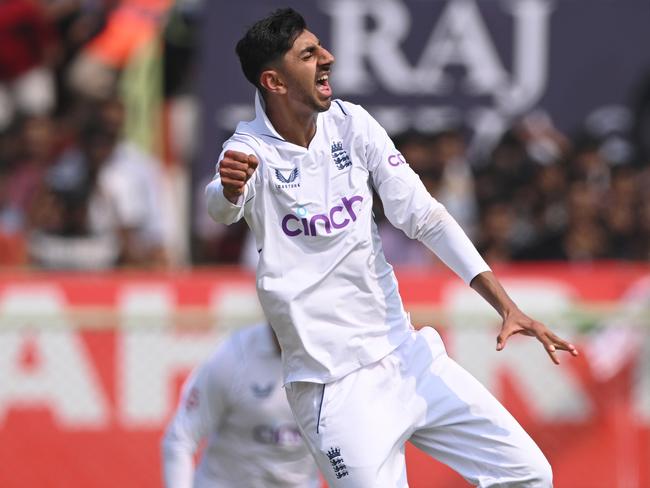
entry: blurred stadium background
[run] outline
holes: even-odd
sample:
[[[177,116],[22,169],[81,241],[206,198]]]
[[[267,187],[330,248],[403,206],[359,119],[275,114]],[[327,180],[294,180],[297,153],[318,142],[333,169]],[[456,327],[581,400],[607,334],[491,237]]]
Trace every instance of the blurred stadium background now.
[[[3,488],[62,487],[160,487],[159,439],[184,377],[228,331],[261,318],[253,284],[254,251],[244,224],[227,228],[210,222],[202,205],[203,186],[212,176],[220,145],[239,120],[252,116],[252,91],[240,73],[233,45],[248,24],[286,2],[255,0],[235,3],[189,0],[0,0],[0,484]],[[417,326],[435,325],[445,337],[450,353],[499,397],[536,439],[553,464],[557,488],[650,488],[650,230],[650,3],[646,0],[323,0],[295,2],[311,28],[338,58],[333,83],[336,96],[365,105],[387,129],[429,189],[460,222],[523,308],[574,340],[583,354],[554,368],[534,342],[515,338],[504,352],[495,354],[496,315],[418,245],[384,223],[380,205],[376,210],[386,254],[397,270],[403,296]],[[409,481],[414,488],[467,486],[456,474],[409,449]]]

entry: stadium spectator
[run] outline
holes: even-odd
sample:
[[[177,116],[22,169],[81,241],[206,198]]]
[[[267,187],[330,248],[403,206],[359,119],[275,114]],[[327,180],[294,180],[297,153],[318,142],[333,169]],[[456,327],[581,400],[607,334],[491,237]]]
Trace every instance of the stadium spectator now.
[[[159,192],[163,186],[160,162],[123,138],[124,108],[119,99],[112,98],[99,104],[98,114],[99,122],[112,142],[111,152],[102,163],[97,175],[97,183],[99,190],[111,200],[116,216],[122,244],[121,263],[129,265],[163,265],[167,263],[168,255],[165,245],[165,209],[164,196]]]
[[[484,206],[481,213],[482,216],[477,248],[488,263],[508,262],[513,259],[514,249],[514,228],[515,210],[507,202],[501,201],[495,201],[485,205]]]
[[[518,246],[513,253],[513,258],[517,260],[550,260],[562,258],[561,239],[567,224],[567,215],[565,198],[567,193],[568,183],[565,170],[562,163],[555,162],[547,165],[537,167],[530,196],[532,200],[531,205],[526,214],[528,218],[521,219]]]
[[[47,173],[42,191],[36,196],[30,220],[30,231],[28,237],[28,248],[31,262],[41,267],[56,269],[108,269],[119,264],[121,251],[120,238],[115,209],[107,195],[98,190],[98,172],[113,150],[114,141],[104,130],[96,120],[85,125],[79,136],[79,144],[66,151]]]
[[[59,41],[59,48],[54,66],[54,72],[56,84],[56,116],[69,116],[75,112],[76,106],[79,101],[79,94],[71,90],[67,80],[69,69],[80,52],[84,49],[85,45],[101,31],[105,24],[107,15],[112,9],[117,0],[41,0],[45,14],[56,30]]]
[[[55,133],[56,131],[53,120],[47,116],[28,116],[18,122],[18,142],[20,150],[14,163],[14,168],[8,180],[6,197],[22,228],[29,210],[30,204],[42,185],[46,172],[56,156],[58,140]]]
[[[432,144],[433,168],[440,168],[440,178],[435,187],[428,188],[430,193],[443,204],[470,237],[475,237],[478,213],[474,184],[474,177],[467,156],[467,147],[461,131],[457,129],[450,129],[433,136]]]
[[[168,262],[164,239],[164,209],[159,192],[162,186],[159,163],[122,138],[123,108],[118,99],[112,99],[98,104],[81,130],[79,144],[64,153],[47,177],[48,187],[37,204],[32,220],[34,228],[29,240],[30,253],[38,264],[49,267],[105,268],[117,265],[138,266],[164,265]],[[72,253],[69,238],[74,238],[83,252]]]
[[[650,166],[650,70],[641,81],[639,91],[633,105],[635,107],[634,116],[632,124],[632,140],[634,144],[637,159],[640,164],[646,166]]]
[[[638,171],[630,165],[615,167],[611,175],[611,184],[605,200],[604,218],[606,230],[609,235],[611,248],[609,257],[617,259],[643,259],[643,253],[640,246],[642,241],[637,224],[642,221],[640,212],[642,199],[637,185]]]
[[[120,73],[135,54],[148,44],[155,41],[163,28],[167,12],[173,4],[173,0],[121,0],[116,2],[114,8],[108,13],[105,26],[99,33],[84,46],[71,67],[69,80],[75,91],[91,99],[101,99],[109,96],[113,93]]]
[[[639,209],[639,250],[638,259],[650,261],[650,192],[645,191],[641,193],[641,201]],[[640,188],[650,188],[650,172],[647,168],[640,179]]]
[[[0,4],[0,75],[0,131],[4,130],[11,124],[16,113],[25,113],[33,115],[41,115],[49,113],[55,107],[55,88],[53,74],[51,68],[57,49],[57,37],[54,27],[47,17],[39,2],[28,0],[2,0]]]
[[[58,143],[53,122],[48,116],[23,116],[15,121],[13,129],[3,138],[5,145],[11,144],[12,148],[7,148],[6,159],[2,158],[0,174],[0,235],[3,242],[2,263],[17,265],[26,263],[24,235],[35,197],[40,193],[46,172],[55,157]]]

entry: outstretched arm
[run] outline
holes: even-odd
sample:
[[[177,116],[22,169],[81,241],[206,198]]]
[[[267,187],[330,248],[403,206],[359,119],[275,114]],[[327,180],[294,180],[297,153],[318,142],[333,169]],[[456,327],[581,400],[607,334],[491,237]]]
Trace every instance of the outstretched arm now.
[[[469,285],[476,291],[499,313],[503,321],[500,333],[497,337],[497,352],[504,348],[509,337],[518,333],[535,337],[544,345],[545,349],[552,361],[556,364],[560,362],[556,355],[558,350],[568,351],[572,356],[577,356],[578,352],[575,346],[557,336],[544,324],[529,317],[521,311],[509,296],[496,277],[491,271],[485,271],[473,278]]]
[[[511,299],[464,232],[443,206],[430,195],[415,172],[411,169],[381,126],[367,112],[355,108],[359,117],[365,117],[368,127],[367,160],[374,187],[382,200],[387,217],[392,224],[405,232],[407,236],[417,239],[427,246],[450,268],[492,305],[504,320],[497,341],[497,350],[503,349],[509,337],[517,333],[536,337],[542,343],[553,362],[558,364],[557,350],[565,350],[576,356],[578,352],[574,346],[558,337],[543,324],[532,319],[523,313]]]

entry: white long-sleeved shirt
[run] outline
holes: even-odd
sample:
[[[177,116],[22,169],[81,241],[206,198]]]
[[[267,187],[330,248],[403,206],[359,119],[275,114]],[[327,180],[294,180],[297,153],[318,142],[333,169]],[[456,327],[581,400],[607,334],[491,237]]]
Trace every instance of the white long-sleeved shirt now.
[[[227,339],[207,361],[195,369],[184,384],[179,405],[164,435],[162,446],[164,483],[167,488],[316,488],[320,486],[318,471],[307,448],[303,443],[282,387],[282,369],[280,356],[272,339],[271,330],[266,323],[240,330]],[[202,441],[207,441],[198,466],[194,469],[193,457]]]
[[[256,94],[256,119],[240,123],[232,137],[224,143],[219,162],[227,149],[256,155],[260,165],[247,183],[242,197],[234,205],[225,198],[218,173],[206,189],[208,212],[216,221],[228,224],[245,218],[255,237],[260,256],[257,269],[257,290],[266,316],[275,330],[283,350],[285,382],[304,381],[327,383],[380,359],[397,347],[408,336],[411,325],[402,303],[393,269],[385,259],[372,213],[373,188],[378,193],[390,222],[411,237],[422,241],[466,282],[489,268],[460,227],[440,203],[431,196],[380,125],[360,106],[335,99],[328,111],[318,114],[316,132],[307,149],[286,141],[273,127],[264,111],[262,99]]]

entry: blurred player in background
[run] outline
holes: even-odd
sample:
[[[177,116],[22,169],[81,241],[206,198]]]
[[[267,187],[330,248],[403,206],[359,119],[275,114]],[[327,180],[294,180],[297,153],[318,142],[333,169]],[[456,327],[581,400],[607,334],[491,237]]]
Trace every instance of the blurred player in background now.
[[[309,451],[303,442],[282,388],[282,371],[279,347],[271,329],[266,323],[238,330],[228,338],[208,360],[193,371],[184,385],[179,406],[165,433],[162,444],[164,482],[167,488],[315,488],[320,486],[320,477]],[[207,441],[198,466],[194,469],[194,456],[203,440]]]
[[[216,221],[229,224],[244,217],[255,235],[259,257],[257,284],[260,301],[281,345],[288,400],[303,435],[330,487],[391,488],[407,486],[403,444],[408,440],[427,453],[453,468],[472,484],[483,486],[551,487],[552,471],[542,452],[506,409],[474,378],[448,357],[440,336],[430,326],[415,332],[402,303],[395,276],[384,256],[372,212],[373,188],[381,198],[387,218],[410,237],[421,241],[494,307],[503,320],[496,347],[501,350],[510,336],[518,333],[536,337],[556,364],[558,349],[577,355],[575,347],[555,335],[545,325],[528,317],[515,305],[458,224],[430,194],[382,128],[361,106],[333,99],[329,79],[334,58],[307,29],[303,17],[291,9],[282,9],[253,25],[236,46],[245,77],[257,88],[255,121],[239,124],[234,135],[224,144],[215,179],[207,186],[208,211]]]

